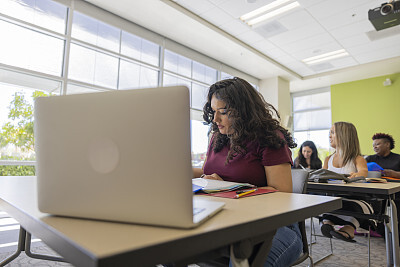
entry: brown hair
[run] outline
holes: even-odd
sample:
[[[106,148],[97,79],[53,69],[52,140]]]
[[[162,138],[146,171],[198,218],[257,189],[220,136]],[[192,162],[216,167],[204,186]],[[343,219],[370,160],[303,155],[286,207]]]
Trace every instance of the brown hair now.
[[[346,122],[335,122],[334,125],[335,130],[336,146],[336,150],[342,160],[342,166],[344,166],[348,163],[354,161],[357,157],[361,155],[361,153],[359,141],[357,131],[355,127],[352,123]]]
[[[237,155],[246,153],[246,149],[245,145],[247,141],[258,141],[261,147],[267,147],[276,149],[281,147],[286,144],[291,148],[298,146],[293,140],[290,133],[280,125],[279,121],[273,117],[274,113],[280,118],[278,113],[272,105],[266,102],[260,93],[251,85],[246,81],[240,78],[236,77],[232,79],[221,80],[210,86],[207,97],[207,101],[203,109],[203,119],[209,124],[214,135],[214,140],[212,145],[214,152],[219,152],[224,146],[230,142],[231,147],[227,157],[226,163]],[[214,94],[216,98],[225,102],[229,117],[232,121],[231,127],[234,131],[230,134],[226,135],[220,133],[217,125],[213,122],[214,112],[211,107],[211,100]],[[283,139],[280,135],[279,132],[283,133]]]

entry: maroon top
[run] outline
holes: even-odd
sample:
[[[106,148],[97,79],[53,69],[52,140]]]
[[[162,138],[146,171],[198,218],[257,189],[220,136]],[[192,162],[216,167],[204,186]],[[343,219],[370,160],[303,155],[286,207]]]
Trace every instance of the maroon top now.
[[[271,166],[286,163],[292,164],[291,152],[286,144],[278,149],[272,149],[267,147],[261,148],[256,141],[248,142],[246,146],[248,152],[244,155],[240,154],[235,157],[226,164],[226,159],[230,148],[230,144],[226,145],[222,150],[216,153],[214,151],[211,147],[214,137],[212,137],[207,154],[207,159],[204,165],[204,174],[210,175],[214,173],[218,174],[223,180],[235,182],[243,182],[252,184],[258,186],[266,186],[267,184],[266,176],[264,166]]]

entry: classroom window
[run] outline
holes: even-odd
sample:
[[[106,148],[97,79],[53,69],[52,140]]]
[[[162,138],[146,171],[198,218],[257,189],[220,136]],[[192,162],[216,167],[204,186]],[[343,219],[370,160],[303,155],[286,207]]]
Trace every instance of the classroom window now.
[[[119,52],[120,34],[121,30],[98,20],[85,15],[78,12],[74,12],[72,30],[72,37],[94,45],[102,48],[116,52]]]
[[[160,46],[154,43],[129,33],[122,31],[121,50],[121,54],[125,55],[138,60],[148,63],[152,65],[158,66],[159,64]]]
[[[71,44],[70,57],[69,74],[69,78],[80,81],[113,89],[117,89],[118,69],[118,58],[81,46],[75,44]]]
[[[293,157],[296,157],[299,148],[304,141],[309,140],[313,141],[316,145],[321,159],[322,161],[329,153],[330,148],[329,141],[329,132],[331,125],[330,88],[319,89],[292,94],[293,124],[293,136],[298,146],[294,151]]]
[[[30,168],[34,165],[35,155],[31,145],[28,150],[28,144],[32,145],[34,141],[30,128],[24,126],[33,124],[33,114],[28,112],[26,116],[13,120],[9,115],[13,99],[17,98],[17,108],[32,109],[33,98],[40,94],[61,95],[164,86],[185,85],[190,91],[190,99],[192,122],[192,146],[194,165],[201,166],[204,160],[208,142],[208,126],[203,125],[201,111],[205,103],[208,87],[222,75],[219,70],[202,63],[202,55],[189,49],[185,52],[185,56],[172,51],[160,44],[174,42],[165,38],[143,28],[136,34],[137,26],[107,12],[101,12],[101,16],[94,15],[98,9],[90,5],[74,5],[75,0],[61,1],[72,4],[64,5],[52,0],[0,0],[0,34],[3,38],[0,43],[0,134],[6,135],[6,131],[10,132],[11,126],[21,125],[19,132],[22,139],[26,139],[25,147],[21,147],[22,142],[1,140],[0,149],[0,175],[5,175],[1,170],[5,158],[15,160],[23,165],[32,160]],[[31,175],[23,170],[11,175]],[[193,53],[196,61],[187,56]],[[214,61],[214,65],[223,66],[220,62]],[[140,36],[149,36],[150,41]],[[204,57],[205,61],[209,62],[210,58]],[[71,24],[66,23],[72,17]],[[71,38],[66,34],[71,32]]]
[[[1,20],[0,21],[0,35],[2,37],[0,44],[0,63],[53,75],[61,76],[63,58],[64,40],[32,30]]]
[[[56,2],[49,0],[32,1],[24,0],[25,1],[17,0],[0,0],[0,12],[4,14],[27,22],[59,33],[65,33],[66,27],[67,7],[60,4]]]
[[[120,68],[119,89],[145,88],[148,87],[156,87],[158,84],[158,71],[141,65],[121,60],[120,64]]]

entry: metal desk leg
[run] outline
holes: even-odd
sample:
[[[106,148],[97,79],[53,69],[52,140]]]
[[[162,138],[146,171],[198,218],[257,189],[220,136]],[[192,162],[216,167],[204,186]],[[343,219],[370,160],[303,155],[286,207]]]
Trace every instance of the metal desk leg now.
[[[21,227],[20,227],[18,244],[17,247],[17,251],[1,262],[0,261],[0,266],[4,266],[19,256],[22,251],[24,251],[25,247],[26,237],[26,230]]]
[[[397,210],[396,206],[393,200],[391,198],[390,200],[390,204],[388,212],[388,216],[389,215],[391,219],[390,220],[391,234],[392,232],[391,239],[391,247],[393,258],[393,263],[395,267],[399,267],[400,266],[399,253],[399,242],[398,229]]]
[[[0,266],[4,266],[12,261],[19,256],[22,251],[25,251],[25,253],[28,257],[45,260],[64,262],[68,262],[65,259],[58,257],[32,253],[31,250],[31,234],[28,232],[22,227],[20,227],[18,244],[17,247],[17,251],[13,254],[1,262],[0,261]]]
[[[26,232],[25,250],[25,254],[30,257],[33,258],[45,260],[63,262],[67,262],[66,260],[60,257],[56,257],[47,255],[39,254],[32,253],[30,249],[31,241],[31,234],[28,232]]]

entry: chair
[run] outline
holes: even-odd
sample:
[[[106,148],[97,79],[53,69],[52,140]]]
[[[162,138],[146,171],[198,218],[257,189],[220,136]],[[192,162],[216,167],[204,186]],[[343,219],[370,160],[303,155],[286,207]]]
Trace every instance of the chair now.
[[[307,171],[300,169],[292,169],[292,184],[293,188],[292,189],[293,193],[298,193],[305,194],[307,190],[307,185],[309,173]],[[310,266],[314,266],[313,260],[310,254],[307,237],[305,226],[305,221],[301,221],[299,222],[298,222],[302,238],[303,247],[303,251],[299,258],[292,264],[292,266],[300,264],[308,258],[309,258],[310,262]]]
[[[370,266],[371,259],[370,246],[370,238],[371,238],[370,234],[371,230],[376,230],[376,221],[380,221],[384,223],[388,222],[387,216],[383,215],[360,215],[358,214],[356,215],[351,212],[347,212],[343,211],[337,212],[334,211],[330,213],[334,213],[352,216],[359,218],[364,218],[365,220],[368,216],[368,229],[364,229],[366,230],[360,233],[363,233],[367,237],[368,259],[368,266]],[[312,241],[312,237],[314,234],[314,238],[315,242],[311,242],[310,245],[310,255],[312,255],[312,244],[316,242],[316,236],[322,237],[326,238],[327,237],[321,235],[317,235],[315,232],[315,228],[312,217],[311,219],[311,223],[310,240]],[[314,262],[315,265],[319,262],[323,260],[333,254],[333,249],[332,238],[328,238],[330,239],[330,253],[326,255]],[[369,171],[368,173],[368,177],[378,177],[378,173]],[[381,211],[378,212],[381,213]]]

